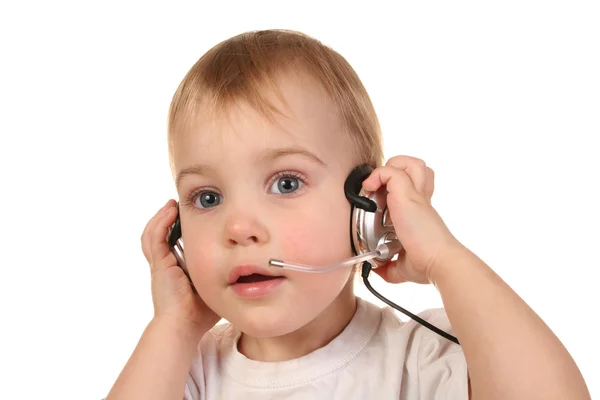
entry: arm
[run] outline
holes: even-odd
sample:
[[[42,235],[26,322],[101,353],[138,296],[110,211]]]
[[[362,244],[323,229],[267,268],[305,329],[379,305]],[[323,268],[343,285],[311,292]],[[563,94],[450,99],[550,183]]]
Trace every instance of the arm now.
[[[404,248],[397,260],[374,270],[388,282],[395,283],[410,281],[420,283],[433,283],[440,293],[449,319],[462,347],[468,365],[472,395],[475,400],[518,399],[569,400],[590,399],[590,395],[582,376],[574,361],[555,335],[515,292],[481,260],[457,241],[431,203],[434,187],[434,172],[423,160],[406,156],[397,156],[390,159],[385,166],[375,169],[363,183],[363,188],[368,191],[374,191],[385,185],[387,192],[387,203],[396,233]]]
[[[473,399],[524,399],[563,400],[590,399],[590,395],[579,369],[560,341],[532,309],[497,275],[479,258],[463,246],[455,246],[438,259],[431,270],[431,280],[440,292],[446,311],[463,349],[469,369]]]
[[[200,339],[197,334],[198,330],[176,325],[170,321],[154,319],[149,323],[131,357],[105,400],[135,399],[154,400],[164,400],[168,399],[179,400],[184,398],[185,383],[196,347]]]
[[[178,213],[177,202],[170,200],[149,221],[142,236],[142,248],[151,270],[151,284],[154,309],[154,317],[146,328],[132,355],[105,400],[143,399],[148,400],[181,400],[184,396],[185,383],[200,340],[221,318],[205,304],[198,294],[194,293],[190,282],[184,272],[179,266],[166,240],[169,227],[175,223]]]

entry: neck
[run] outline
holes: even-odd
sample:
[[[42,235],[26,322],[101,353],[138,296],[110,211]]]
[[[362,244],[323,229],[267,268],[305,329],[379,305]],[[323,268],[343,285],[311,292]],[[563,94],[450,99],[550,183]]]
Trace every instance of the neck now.
[[[343,331],[352,318],[356,310],[356,298],[353,288],[353,279],[349,279],[349,281],[334,302],[312,321],[298,330],[282,336],[269,338],[255,338],[242,334],[238,343],[238,350],[248,358],[253,360],[273,362],[282,361],[298,358],[308,354],[326,345]]]

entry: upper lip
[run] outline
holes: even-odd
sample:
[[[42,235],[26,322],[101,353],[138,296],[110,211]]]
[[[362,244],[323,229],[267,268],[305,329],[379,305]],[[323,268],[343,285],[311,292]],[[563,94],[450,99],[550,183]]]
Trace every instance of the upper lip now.
[[[246,264],[242,264],[244,265],[239,265],[233,268],[230,273],[228,282],[231,284],[235,283],[241,276],[248,276],[254,274],[258,274],[277,277],[278,276],[283,276],[273,273],[267,269],[256,265]]]

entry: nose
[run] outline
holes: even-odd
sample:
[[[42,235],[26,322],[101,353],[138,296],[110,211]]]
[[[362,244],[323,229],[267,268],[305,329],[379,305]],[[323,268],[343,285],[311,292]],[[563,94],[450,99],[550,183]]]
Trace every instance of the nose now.
[[[260,244],[268,242],[269,238],[269,233],[265,226],[254,216],[246,214],[237,214],[231,216],[227,221],[225,227],[225,242],[226,246],[230,247],[238,245],[243,246],[247,246],[255,244]]]

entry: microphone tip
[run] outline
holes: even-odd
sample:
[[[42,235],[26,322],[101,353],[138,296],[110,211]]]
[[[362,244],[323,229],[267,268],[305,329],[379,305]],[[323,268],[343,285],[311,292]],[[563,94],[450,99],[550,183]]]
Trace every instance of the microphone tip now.
[[[284,266],[284,262],[280,260],[271,259],[269,262],[269,266],[279,267],[283,268]]]

